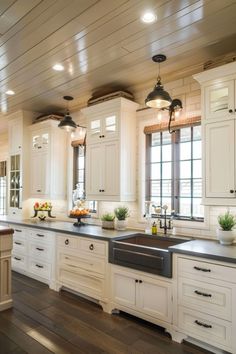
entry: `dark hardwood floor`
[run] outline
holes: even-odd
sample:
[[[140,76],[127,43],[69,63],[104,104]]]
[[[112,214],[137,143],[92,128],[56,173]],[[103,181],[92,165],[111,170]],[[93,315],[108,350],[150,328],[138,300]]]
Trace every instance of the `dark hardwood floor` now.
[[[160,328],[126,314],[114,315],[109,315],[103,312],[99,306],[65,291],[58,293],[51,290],[45,285],[27,277],[13,273],[13,288],[14,308],[0,313],[0,354],[21,354],[25,353],[36,354],[46,354],[51,353],[66,354],[70,353],[75,354],[85,353],[94,354],[107,353],[116,354],[120,353],[137,354],[198,354],[207,352],[185,343],[181,345],[171,341],[167,334]]]

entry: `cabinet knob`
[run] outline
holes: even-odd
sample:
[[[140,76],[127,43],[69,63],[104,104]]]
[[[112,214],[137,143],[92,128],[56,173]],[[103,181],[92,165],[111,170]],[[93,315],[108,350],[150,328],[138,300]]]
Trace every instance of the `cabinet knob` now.
[[[233,110],[231,109],[229,109],[229,113],[233,113]]]
[[[37,190],[37,192],[41,192],[41,190]]]
[[[90,250],[94,250],[94,245],[92,244],[90,244],[89,248]]]
[[[139,283],[143,283],[143,281],[141,280],[139,280]]]
[[[135,279],[135,283],[138,283],[138,279]]]
[[[43,147],[39,146],[36,148],[40,149]]]
[[[230,192],[231,193],[235,193],[235,191],[231,189]]]
[[[21,149],[21,146],[18,146],[19,149]]]
[[[66,239],[65,241],[65,245],[68,245],[69,243],[69,239]]]

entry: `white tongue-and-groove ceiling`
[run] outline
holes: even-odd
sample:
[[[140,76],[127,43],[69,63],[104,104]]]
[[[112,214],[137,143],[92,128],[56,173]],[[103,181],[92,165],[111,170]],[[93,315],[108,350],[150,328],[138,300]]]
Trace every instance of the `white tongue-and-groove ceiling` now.
[[[103,92],[114,89],[126,89],[153,79],[153,86],[157,75],[157,66],[150,60],[154,54],[163,53],[169,58],[161,67],[161,73],[164,82],[202,71],[203,63],[222,55],[236,51],[236,1],[226,0],[126,0],[0,0],[0,118],[7,112],[24,109],[42,112],[60,111],[64,106],[62,95],[71,95],[75,98],[71,108],[83,106],[95,91]],[[141,23],[140,16],[148,9],[154,10],[158,20],[152,24]],[[58,72],[51,69],[56,62],[64,65],[65,71]],[[11,88],[16,94],[8,97],[5,92]]]

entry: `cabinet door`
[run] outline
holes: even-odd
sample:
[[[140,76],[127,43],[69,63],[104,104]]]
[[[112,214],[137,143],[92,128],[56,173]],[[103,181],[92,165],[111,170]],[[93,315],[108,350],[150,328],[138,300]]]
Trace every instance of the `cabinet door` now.
[[[88,145],[86,151],[86,195],[89,200],[89,196],[96,196],[96,195],[100,196],[102,187],[102,171],[104,167],[104,162],[103,149],[101,144],[95,144],[91,145]]]
[[[221,118],[225,116],[232,116],[234,113],[234,80],[230,80],[221,83],[210,86],[205,88],[205,99],[206,119],[213,118]]]
[[[49,144],[49,134],[50,133],[41,131],[37,131],[31,134],[31,144],[32,150],[34,153],[38,152],[40,153],[48,150]]]
[[[97,117],[89,120],[88,125],[87,138],[87,142],[90,143],[90,142],[93,143],[100,142],[100,141],[102,138],[102,118]]]
[[[172,319],[172,303],[171,284],[166,282],[158,281],[158,282],[153,279],[146,278],[145,280],[140,280],[138,284],[137,305],[140,309],[144,313],[159,319],[163,321],[171,323]]]
[[[119,196],[120,190],[119,186],[120,182],[120,174],[119,151],[119,142],[117,141],[110,141],[112,142],[108,142],[104,143],[103,150],[104,167],[102,171],[102,190],[104,190],[104,192],[102,192],[104,196]]]
[[[49,186],[50,182],[49,177],[50,179],[49,172],[50,174],[49,167],[48,154],[46,153],[35,153],[37,154],[33,154],[32,158],[31,173],[31,194],[33,195],[46,196],[49,194]]]
[[[113,301],[118,304],[133,308],[136,306],[136,284],[135,277],[130,276],[125,274],[120,274],[119,272],[115,272],[113,275]]]
[[[23,135],[22,128],[22,123],[21,119],[14,119],[9,125],[9,141],[10,147],[9,147],[11,155],[20,153],[22,150],[22,133]]]
[[[234,125],[234,120],[226,120],[226,121],[214,123],[206,124],[205,129],[205,156],[206,154],[205,163],[205,169],[206,197],[225,198],[235,198],[234,188],[235,190],[235,180],[234,176],[235,172],[235,144],[234,140],[235,136]]]
[[[104,115],[104,116],[102,120],[102,132],[104,141],[110,139],[116,139],[118,136],[118,115],[115,113],[110,114]]]

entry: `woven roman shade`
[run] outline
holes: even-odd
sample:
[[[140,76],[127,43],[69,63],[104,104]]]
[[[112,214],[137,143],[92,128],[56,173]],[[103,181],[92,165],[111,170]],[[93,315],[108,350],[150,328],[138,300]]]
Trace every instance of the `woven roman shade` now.
[[[175,130],[186,127],[197,125],[201,122],[201,116],[195,116],[197,117],[192,117],[178,120],[174,121],[171,122],[171,129]],[[155,125],[147,126],[144,129],[144,133],[146,134],[150,134],[154,133],[168,130],[168,121],[165,121]]]
[[[5,177],[6,175],[6,161],[1,161],[0,164],[0,177]]]

